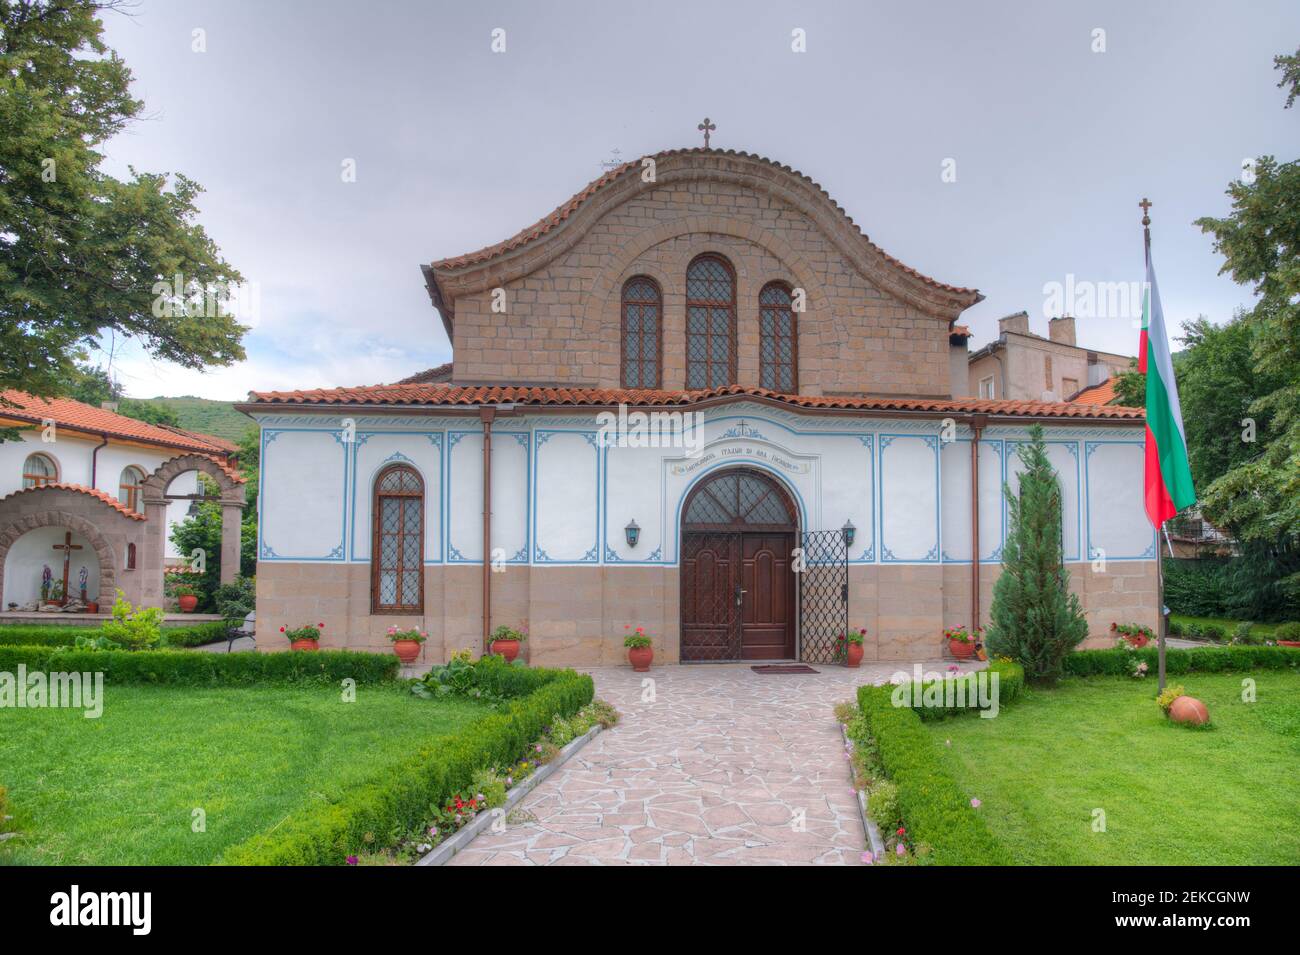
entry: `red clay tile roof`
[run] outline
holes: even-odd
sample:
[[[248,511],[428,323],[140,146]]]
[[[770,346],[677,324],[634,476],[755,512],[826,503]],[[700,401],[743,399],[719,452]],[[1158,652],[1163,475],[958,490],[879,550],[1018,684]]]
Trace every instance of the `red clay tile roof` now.
[[[1084,418],[1141,421],[1144,409],[1109,406],[1083,406],[1060,402],[1011,401],[963,398],[942,399],[878,396],[847,397],[833,396],[785,395],[763,389],[735,385],[712,389],[680,391],[550,387],[470,386],[439,384],[396,384],[344,388],[250,393],[250,403],[241,407],[248,410],[261,410],[266,406],[283,404],[468,407],[509,403],[532,407],[611,407],[623,404],[644,407],[688,406],[717,399],[760,399],[797,408],[827,410],[895,411],[952,414],[984,413],[996,416],[1047,418]]]
[[[46,399],[15,390],[0,391],[0,417],[40,423],[50,418],[60,427],[138,442],[221,456],[235,447],[223,439],[176,429],[157,426],[68,398],[61,397]]]
[[[956,324],[950,329],[950,337],[970,338],[972,333],[969,327],[964,325]]]
[[[1067,399],[1068,403],[1096,406],[1107,406],[1116,399],[1115,381],[1113,377],[1097,385],[1090,386],[1079,391],[1074,396]]]
[[[399,380],[397,384],[433,383],[450,382],[453,372],[453,362],[448,362]]]
[[[593,181],[545,217],[506,240],[469,253],[433,261],[430,268],[444,270],[454,270],[486,261],[527,244],[547,234],[565,221],[589,198],[603,187],[632,171],[641,169],[641,158],[613,168]],[[940,282],[904,264],[870,241],[844,209],[835,202],[821,185],[799,171],[770,159],[743,151],[710,149],[695,147],[662,151],[652,156],[656,161],[683,154],[733,156],[760,162],[798,177],[816,189],[843,217],[874,250],[895,267],[936,288],[959,294],[980,296],[977,289],[955,286]]]
[[[0,500],[7,500],[18,495],[35,493],[53,490],[65,490],[81,493],[92,497],[111,507],[120,513],[134,520],[142,521],[146,520],[145,515],[132,511],[115,498],[101,490],[77,484],[67,483],[52,483],[23,489],[13,492]]]

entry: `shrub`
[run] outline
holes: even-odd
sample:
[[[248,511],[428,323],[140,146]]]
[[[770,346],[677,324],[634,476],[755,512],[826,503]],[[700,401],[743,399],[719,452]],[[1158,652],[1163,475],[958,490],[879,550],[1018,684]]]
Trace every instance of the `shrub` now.
[[[532,688],[502,710],[496,711],[454,734],[435,738],[370,784],[345,792],[333,803],[293,816],[273,830],[253,837],[227,850],[218,862],[230,865],[343,865],[348,855],[380,838],[411,830],[436,814],[453,794],[470,788],[476,772],[488,767],[512,764],[533,743],[556,713],[570,716],[592,700],[594,687],[591,677],[573,672],[499,665],[481,679],[496,682],[497,690]],[[323,654],[292,654],[296,656],[318,656]]]
[[[914,710],[893,705],[890,687],[861,686],[858,691],[858,701],[864,725],[872,737],[883,771],[896,788],[896,812],[906,822],[912,842],[930,846],[929,860],[943,865],[992,865],[1009,864],[1010,858],[944,765],[945,759]]]
[[[1238,624],[1234,631],[1231,643],[1238,645],[1246,645],[1262,643],[1262,638],[1256,636],[1253,632],[1252,624],[1248,622],[1243,622]]]
[[[1222,626],[1211,624],[1205,627],[1203,632],[1206,638],[1218,642],[1222,642],[1226,637],[1226,630]]]
[[[158,607],[134,608],[125,598],[124,592],[119,589],[112,610],[112,619],[103,625],[102,629],[104,638],[129,650],[141,650],[153,647],[159,643],[164,612]]]
[[[95,639],[105,635],[102,627],[51,624],[47,625],[0,625],[0,645],[47,646],[74,646],[78,638]],[[173,647],[190,647],[227,639],[227,623],[216,621],[176,627],[164,627],[161,632],[160,644]]]
[[[1157,695],[1156,702],[1167,716],[1173,703],[1178,698],[1186,694],[1185,688],[1181,685],[1168,687]]]
[[[1178,675],[1195,672],[1232,672],[1259,669],[1283,669],[1300,666],[1300,651],[1294,648],[1261,646],[1223,646],[1190,649],[1170,648],[1166,649],[1166,673]],[[1158,648],[1149,646],[1138,650],[1104,649],[1079,651],[1069,655],[1063,663],[1066,674],[1078,677],[1131,675],[1135,661],[1145,661],[1153,672],[1158,664]]]
[[[295,683],[335,683],[347,677],[361,685],[395,680],[401,662],[393,655],[340,650],[307,653],[248,653],[223,654],[174,651],[83,651],[34,646],[0,646],[0,671],[14,672],[20,663],[30,671],[103,672],[109,685],[146,684],[192,686],[226,686]]]
[[[1300,622],[1290,622],[1281,624],[1275,628],[1274,637],[1277,640],[1300,641]]]
[[[1062,502],[1059,481],[1047,458],[1041,425],[1030,429],[1030,443],[1020,445],[1018,453],[1025,468],[1019,479],[1019,497],[1003,485],[1010,516],[1002,560],[1003,571],[994,584],[987,648],[995,655],[1007,655],[1023,665],[1027,678],[1035,682],[1053,683],[1061,674],[1062,660],[1088,636],[1088,625],[1077,595],[1068,590],[1069,576],[1062,563]]]
[[[221,614],[226,621],[241,621],[254,610],[256,601],[255,577],[237,576],[233,583],[219,585],[213,593],[214,612]]]
[[[899,807],[897,785],[887,780],[880,780],[873,787],[867,799],[867,814],[879,827],[896,825],[903,817]]]
[[[977,671],[957,676],[943,676],[936,680],[914,682],[909,693],[904,695],[904,704],[915,710],[923,721],[931,721],[978,712],[980,708],[971,704],[978,696]],[[1025,680],[1024,669],[1018,664],[1005,658],[991,661],[986,672],[998,674],[998,707],[1015,701],[1023,691]]]
[[[1168,635],[1173,636],[1181,636],[1184,632],[1184,628],[1180,621],[1171,618],[1168,625]]]

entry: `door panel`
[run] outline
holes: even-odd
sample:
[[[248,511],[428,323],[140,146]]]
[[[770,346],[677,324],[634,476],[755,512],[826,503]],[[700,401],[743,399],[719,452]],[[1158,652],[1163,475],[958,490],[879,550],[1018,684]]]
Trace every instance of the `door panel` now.
[[[681,578],[682,623],[681,656],[682,661],[712,661],[737,659],[739,652],[735,591],[738,580],[739,534],[688,534],[684,536]]]
[[[742,539],[741,583],[744,590],[741,623],[741,659],[790,659],[794,657],[793,596],[793,577],[790,566],[793,537],[788,534],[743,534]]]

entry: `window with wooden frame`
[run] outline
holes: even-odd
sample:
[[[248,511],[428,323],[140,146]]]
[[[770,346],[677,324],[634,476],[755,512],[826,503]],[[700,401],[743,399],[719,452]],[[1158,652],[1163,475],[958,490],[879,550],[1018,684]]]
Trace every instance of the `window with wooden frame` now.
[[[22,488],[27,488],[43,486],[58,482],[58,471],[57,466],[53,459],[46,454],[36,453],[28,456],[24,462],[22,476]]]
[[[661,384],[662,296],[658,284],[646,276],[635,276],[624,283],[621,299],[622,331],[622,386],[626,388],[658,389]]]
[[[128,466],[123,469],[120,479],[119,494],[119,501],[130,510],[138,513],[142,512],[141,490],[145,476],[141,468],[134,466]]]
[[[736,284],[734,271],[730,263],[719,255],[708,253],[693,260],[687,269],[686,387],[690,389],[715,388],[734,383],[736,376]]]
[[[797,328],[791,287],[783,282],[770,282],[760,291],[760,387],[785,394],[797,394]]]
[[[406,465],[393,465],[384,469],[376,478],[374,488],[372,564],[372,613],[422,613],[423,607],[424,484],[418,472]]]

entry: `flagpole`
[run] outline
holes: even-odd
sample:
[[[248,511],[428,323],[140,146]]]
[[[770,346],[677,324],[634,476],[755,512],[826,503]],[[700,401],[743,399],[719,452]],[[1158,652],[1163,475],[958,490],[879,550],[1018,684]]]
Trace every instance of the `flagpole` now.
[[[1163,520],[1156,530],[1156,547],[1157,609],[1158,616],[1157,633],[1158,667],[1158,692],[1164,692],[1166,681],[1166,618],[1164,610],[1164,596],[1162,552],[1160,546],[1160,539],[1164,530]],[[1151,261],[1151,242],[1149,209],[1154,204],[1144,197],[1139,204],[1143,211],[1142,221],[1144,236],[1144,250],[1145,264],[1149,273]],[[1153,373],[1148,368],[1148,374]],[[1151,294],[1149,288],[1147,294]]]

